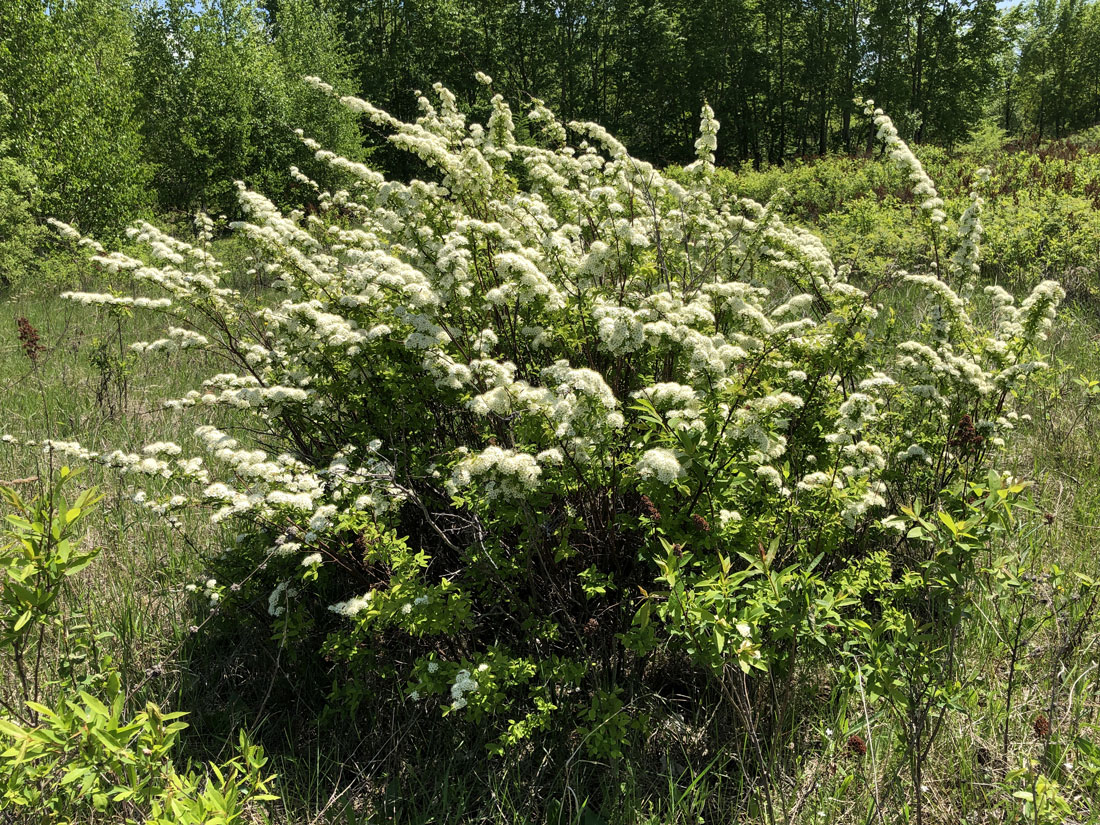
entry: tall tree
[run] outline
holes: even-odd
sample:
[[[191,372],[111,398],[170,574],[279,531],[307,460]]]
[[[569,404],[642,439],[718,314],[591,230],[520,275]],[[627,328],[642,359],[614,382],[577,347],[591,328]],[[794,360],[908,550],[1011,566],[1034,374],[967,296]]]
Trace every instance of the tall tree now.
[[[348,114],[332,101],[320,98],[301,84],[302,74],[324,75],[326,80],[346,92],[353,90],[346,79],[347,61],[335,24],[326,8],[313,0],[282,0],[271,27],[268,15],[250,0],[207,0],[200,6],[184,0],[169,0],[166,4],[146,7],[139,17],[137,29],[140,98],[150,155],[157,161],[155,181],[161,207],[190,211],[199,208],[230,213],[236,208],[235,181],[242,180],[279,201],[289,195],[287,167],[308,158],[293,131],[298,127],[338,151],[353,151],[356,129]]]
[[[144,162],[140,126],[135,113],[134,79],[130,61],[133,45],[129,11],[115,0],[64,0],[58,3],[40,0],[10,0],[0,5],[0,92],[6,96],[12,109],[5,130],[10,152],[34,174],[44,195],[39,210],[101,234],[116,231],[148,206],[148,168]]]

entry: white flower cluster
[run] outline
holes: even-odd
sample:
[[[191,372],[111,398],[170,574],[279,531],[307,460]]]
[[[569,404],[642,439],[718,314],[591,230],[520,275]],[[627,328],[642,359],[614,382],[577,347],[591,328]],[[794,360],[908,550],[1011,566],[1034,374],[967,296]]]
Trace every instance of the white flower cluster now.
[[[503,449],[497,446],[491,446],[464,459],[455,466],[452,476],[452,482],[456,490],[468,487],[479,477],[484,477],[484,494],[491,500],[499,497],[510,498],[522,497],[536,489],[542,471],[535,457],[527,453]]]
[[[86,305],[117,306],[144,309],[166,309],[172,305],[172,301],[167,298],[158,298],[119,296],[105,293],[92,293],[72,291],[62,293],[60,297]]]
[[[960,280],[962,293],[967,296],[972,291],[974,281],[980,272],[980,247],[983,230],[981,219],[982,209],[984,202],[976,190],[970,193],[971,202],[960,217],[958,229],[959,244],[952,256],[951,263]]]
[[[653,448],[644,452],[638,460],[635,466],[636,471],[641,478],[654,478],[662,484],[670,484],[680,478],[683,473],[682,467],[675,453],[665,448]]]
[[[289,581],[284,580],[279,582],[269,595],[268,600],[268,613],[273,617],[277,617],[282,616],[285,612],[290,600],[296,596],[298,591],[291,585]]]
[[[462,669],[456,674],[455,681],[452,685],[450,690],[452,699],[452,710],[458,710],[464,708],[467,704],[466,693],[478,691],[479,685],[477,681],[471,678],[470,672],[466,669]]]
[[[720,125],[715,118],[713,109],[705,102],[702,111],[700,127],[700,136],[695,143],[697,161],[687,167],[689,171],[699,170],[705,174],[713,173],[715,160],[715,152],[718,146],[717,137]]]
[[[700,395],[693,387],[673,382],[661,382],[634,392],[633,397],[650,402],[656,410],[664,414],[669,425],[679,430],[703,430],[705,425],[701,417],[703,405]]]
[[[182,351],[209,345],[209,339],[205,336],[192,330],[169,326],[168,331],[168,337],[149,342],[135,342],[129,346],[132,351],[140,353],[147,353],[159,351]]]
[[[350,618],[356,616],[368,607],[373,598],[373,591],[369,591],[361,596],[353,598],[349,600],[332,604],[328,609],[332,612]]]
[[[909,178],[913,183],[913,194],[919,199],[921,208],[928,216],[934,225],[942,225],[946,219],[946,214],[943,209],[944,203],[940,197],[933,182],[914,153],[901,138],[892,120],[880,108],[875,108],[873,100],[867,100],[864,111],[867,115],[872,116],[874,124],[878,127],[877,137],[885,146],[898,168],[907,173]]]
[[[211,609],[216,608],[223,598],[222,589],[214,578],[207,578],[201,585],[191,584],[186,585],[185,590],[190,593],[197,593],[201,591]]]

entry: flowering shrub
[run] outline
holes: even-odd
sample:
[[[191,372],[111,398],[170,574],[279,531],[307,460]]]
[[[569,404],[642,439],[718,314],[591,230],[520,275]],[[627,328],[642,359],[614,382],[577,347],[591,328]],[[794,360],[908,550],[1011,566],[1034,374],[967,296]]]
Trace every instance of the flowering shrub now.
[[[319,644],[334,663],[334,696],[346,702],[389,696],[499,726],[501,747],[554,723],[580,731],[589,750],[608,755],[642,723],[656,653],[727,672],[792,674],[795,650],[833,645],[835,629],[863,619],[861,594],[917,560],[893,552],[907,528],[900,509],[919,499],[935,509],[941,489],[981,478],[1014,427],[1013,394],[1042,363],[1036,354],[1062,294],[1055,282],[1043,282],[1019,305],[998,286],[972,296],[981,241],[980,196],[953,226],[931,180],[882,112],[868,108],[894,161],[913,183],[932,272],[890,272],[865,290],[848,282],[817,237],[783,221],[778,205],[726,197],[715,180],[714,153],[719,125],[705,107],[696,161],[674,180],[641,160],[595,123],[562,124],[537,100],[523,122],[533,139],[521,142],[512,109],[495,95],[487,125],[468,123],[449,92],[438,85],[415,123],[403,123],[358,98],[342,98],[426,164],[425,179],[400,183],[303,139],[319,158],[357,177],[350,191],[327,192],[295,170],[316,195],[317,210],[282,214],[259,193],[239,187],[248,220],[235,225],[255,246],[253,274],[282,295],[270,303],[228,288],[223,265],[207,250],[213,227],[200,216],[197,243],[187,243],[143,222],[131,234],[149,250],[147,262],[82,241],[111,284],[149,289],[68,294],[79,303],[162,313],[169,324],[163,339],[132,344],[137,354],[190,349],[215,351],[231,366],[167,406],[194,419],[209,456],[184,456],[172,441],[101,455],[72,443],[49,443],[51,449],[166,481],[138,498],[159,515],[200,504],[239,534],[231,549],[210,560],[216,575],[194,589],[212,605],[257,604],[299,656]],[[922,292],[921,317],[909,327],[881,303],[900,287]],[[234,427],[211,426],[213,408],[228,408]]]

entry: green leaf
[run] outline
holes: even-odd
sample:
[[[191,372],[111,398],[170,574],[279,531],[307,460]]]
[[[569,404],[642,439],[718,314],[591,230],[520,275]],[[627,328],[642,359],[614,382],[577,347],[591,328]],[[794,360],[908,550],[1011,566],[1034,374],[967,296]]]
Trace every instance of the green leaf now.
[[[958,536],[959,532],[959,527],[953,518],[945,511],[941,510],[937,511],[937,515],[941,521],[946,525],[953,535]]]
[[[99,715],[105,717],[110,717],[110,712],[105,704],[95,697],[85,691],[81,690],[78,694],[85,704]]]
[[[81,571],[89,565],[98,555],[98,549],[97,551],[76,557],[76,560],[68,565],[63,572],[65,576],[71,576]]]
[[[26,735],[25,730],[16,724],[2,718],[0,718],[0,734],[15,739],[23,739]]]
[[[90,769],[83,766],[70,769],[60,780],[60,785],[64,786],[70,784],[78,779],[82,778],[85,774],[89,773]]]

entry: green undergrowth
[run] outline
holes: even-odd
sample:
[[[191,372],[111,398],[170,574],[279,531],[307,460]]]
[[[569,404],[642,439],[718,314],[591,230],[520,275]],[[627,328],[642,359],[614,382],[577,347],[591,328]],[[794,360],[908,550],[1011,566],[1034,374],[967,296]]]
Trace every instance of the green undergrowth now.
[[[987,281],[1014,287],[1030,286],[1047,276],[1060,281],[1072,300],[1094,302],[1100,295],[1100,144],[1090,133],[1033,147],[1010,144],[965,147],[951,154],[935,146],[914,147],[953,214],[964,209],[978,166],[990,168],[992,185],[983,195],[985,199],[983,258],[983,275]],[[780,200],[786,215],[821,232],[836,260],[850,264],[856,273],[875,274],[890,266],[915,268],[928,263],[921,255],[923,238],[909,219],[914,198],[888,164],[877,153],[869,157],[834,156],[764,169],[721,170],[731,192],[765,202],[784,190]]]

